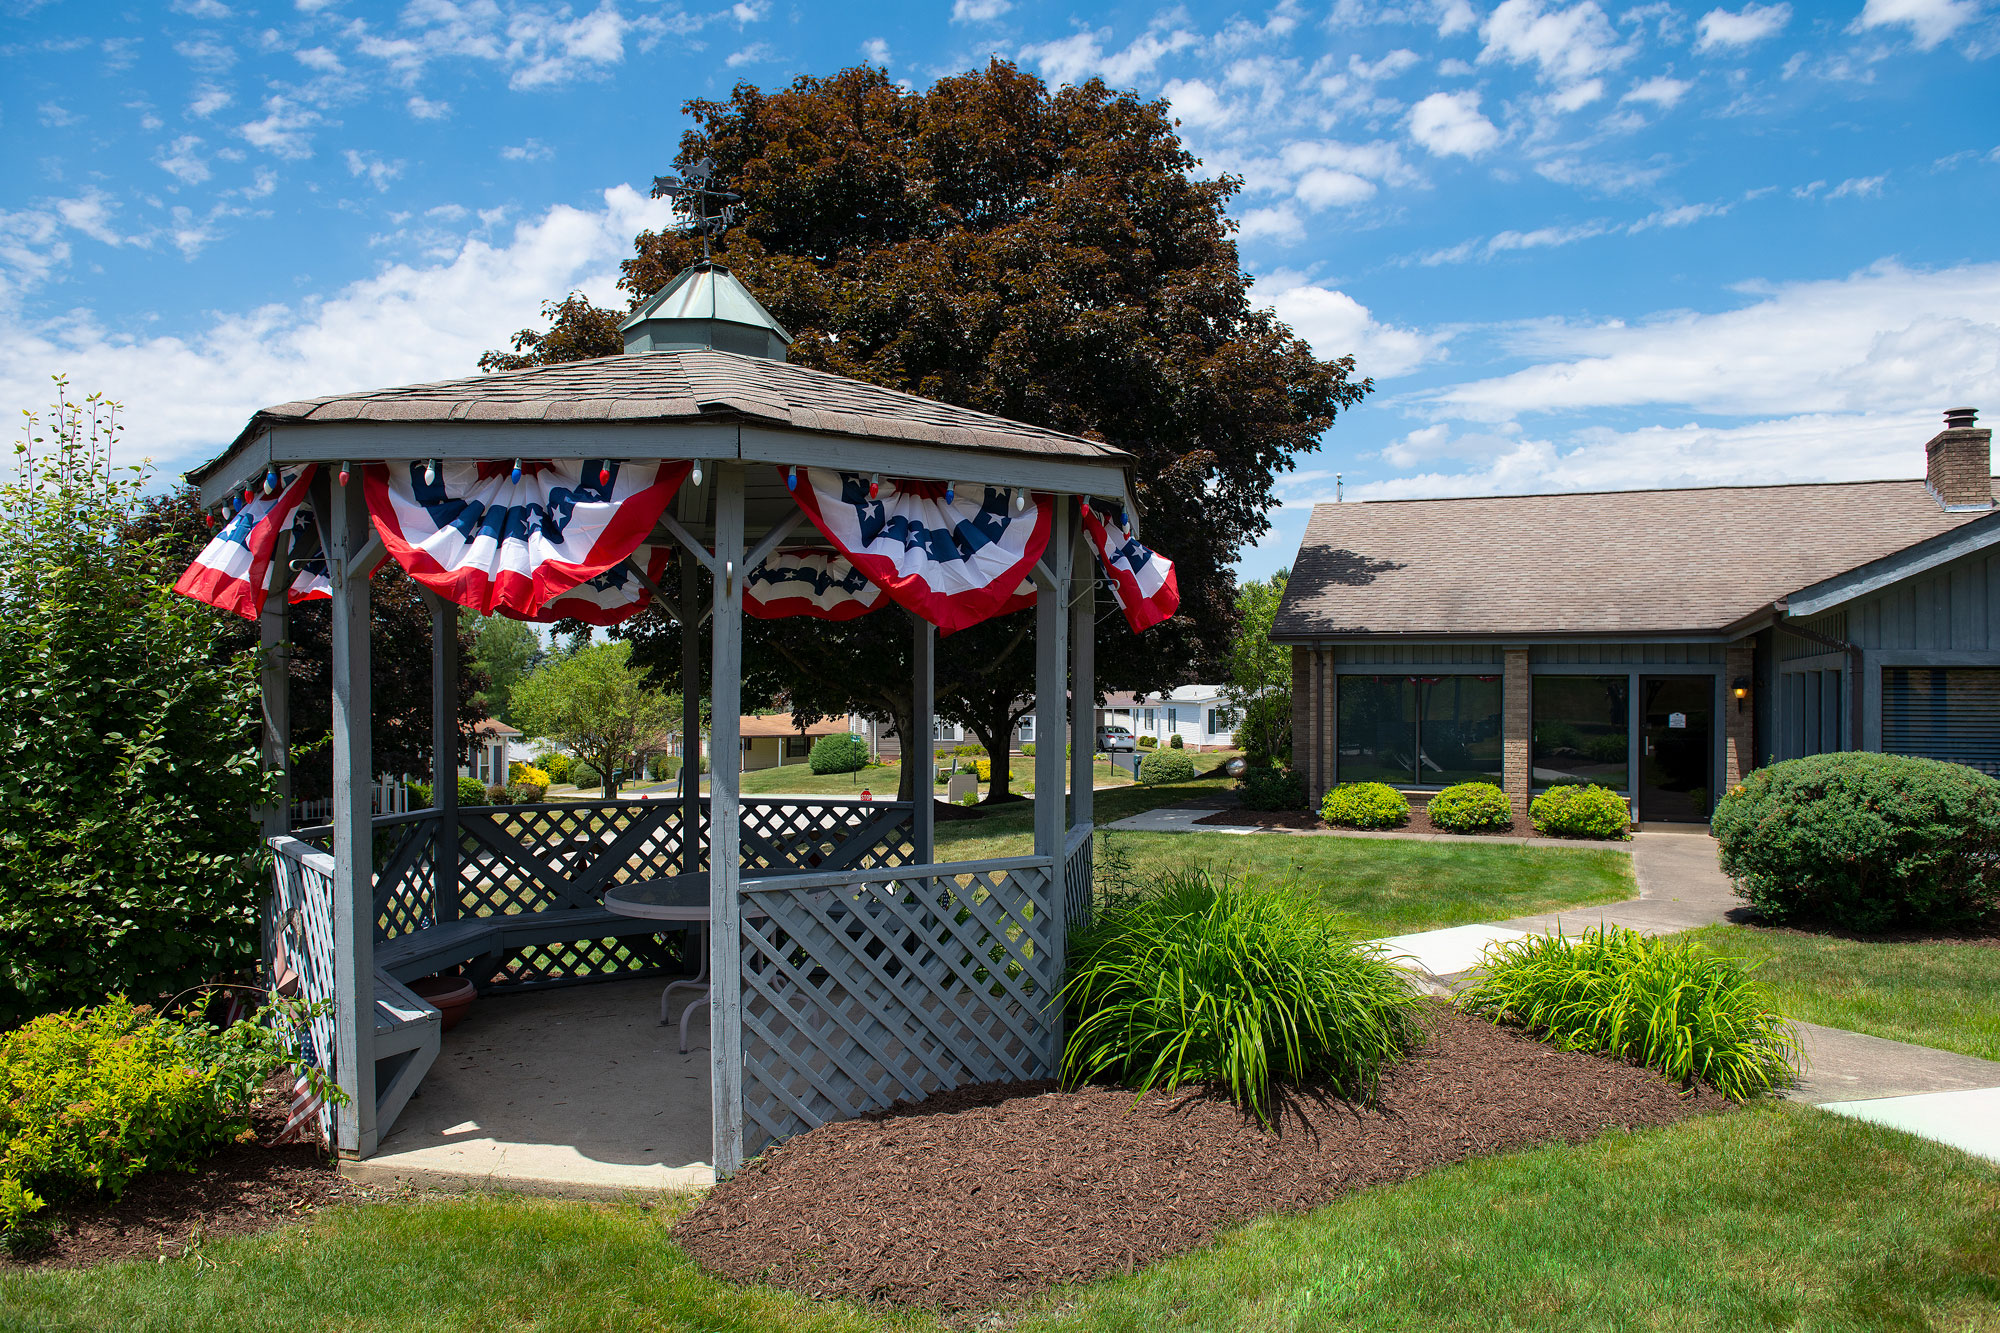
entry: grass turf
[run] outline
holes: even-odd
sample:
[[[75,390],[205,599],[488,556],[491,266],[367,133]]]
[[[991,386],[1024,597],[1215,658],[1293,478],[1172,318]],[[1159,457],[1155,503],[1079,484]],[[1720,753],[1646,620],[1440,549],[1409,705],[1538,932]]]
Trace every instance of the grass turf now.
[[[1007,1321],[1024,1333],[1108,1333],[1160,1329],[1249,1330],[1823,1330],[1979,1329],[2000,1326],[2000,1169],[1934,1144],[1806,1108],[1770,1103],[1744,1112],[1459,1164],[1398,1186],[1349,1196],[1308,1215],[1255,1220],[1205,1249],[1136,1274],[1050,1294]],[[0,1276],[0,1326],[25,1329],[236,1330],[806,1330],[941,1330],[923,1314],[883,1314],[713,1281],[698,1272],[665,1233],[676,1207],[602,1206],[515,1198],[474,1197],[333,1209],[307,1226],[199,1247],[163,1262]]]
[[[1720,953],[1760,964],[1755,979],[1771,993],[1778,1009],[1792,1018],[2000,1061],[2000,1009],[1992,998],[2000,994],[2000,948],[1966,944],[1867,943],[1831,937],[1716,924],[1691,935]]]

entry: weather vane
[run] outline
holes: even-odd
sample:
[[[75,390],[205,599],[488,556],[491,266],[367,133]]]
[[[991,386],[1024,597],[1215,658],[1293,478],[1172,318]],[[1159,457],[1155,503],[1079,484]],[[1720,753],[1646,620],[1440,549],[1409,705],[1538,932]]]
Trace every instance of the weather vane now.
[[[683,228],[687,234],[700,234],[704,260],[709,260],[710,238],[741,221],[745,211],[740,193],[712,188],[710,184],[714,169],[712,158],[704,157],[685,170],[684,177],[664,176],[656,177],[652,197],[672,199],[675,210],[684,217]]]

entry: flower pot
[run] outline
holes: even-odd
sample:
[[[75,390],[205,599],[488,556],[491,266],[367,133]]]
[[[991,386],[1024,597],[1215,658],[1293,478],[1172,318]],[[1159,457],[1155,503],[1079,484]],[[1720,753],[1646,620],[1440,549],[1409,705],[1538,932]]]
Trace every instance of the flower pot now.
[[[442,975],[417,979],[409,984],[409,990],[440,1011],[442,1031],[449,1032],[462,1020],[477,996],[477,991],[472,982],[463,976]]]

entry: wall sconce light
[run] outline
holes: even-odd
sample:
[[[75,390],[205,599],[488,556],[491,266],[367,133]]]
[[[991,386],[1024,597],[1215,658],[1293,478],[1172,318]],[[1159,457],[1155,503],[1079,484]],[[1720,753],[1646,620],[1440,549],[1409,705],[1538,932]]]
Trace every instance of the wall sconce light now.
[[[1744,711],[1750,692],[1750,679],[1746,676],[1738,676],[1732,683],[1732,694],[1737,703],[1739,713]]]

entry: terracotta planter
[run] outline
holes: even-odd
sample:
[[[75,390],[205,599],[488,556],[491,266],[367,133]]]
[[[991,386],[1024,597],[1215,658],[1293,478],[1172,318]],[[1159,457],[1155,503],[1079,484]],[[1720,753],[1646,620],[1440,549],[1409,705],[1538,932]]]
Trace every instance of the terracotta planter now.
[[[434,976],[419,979],[409,984],[409,990],[440,1011],[442,1030],[448,1032],[462,1020],[477,996],[477,991],[469,980],[461,976]]]

